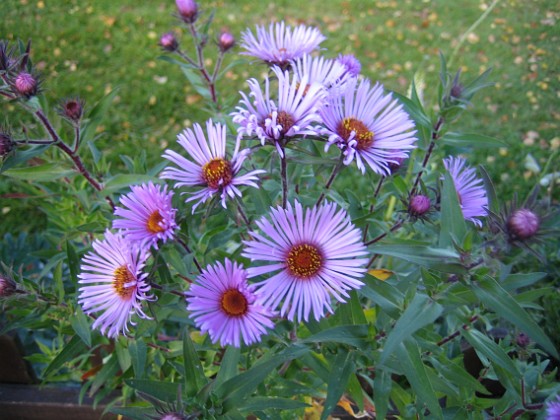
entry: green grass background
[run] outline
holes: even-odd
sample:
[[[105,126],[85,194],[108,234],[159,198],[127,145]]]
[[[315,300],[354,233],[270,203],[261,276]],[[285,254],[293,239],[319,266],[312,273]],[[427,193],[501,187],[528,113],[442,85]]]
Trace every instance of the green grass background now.
[[[177,66],[158,59],[163,54],[157,44],[161,33],[174,30],[186,52],[192,51],[192,43],[176,18],[174,1],[98,0],[94,1],[56,0],[1,0],[0,5],[0,38],[32,40],[32,60],[43,77],[45,94],[52,103],[71,96],[81,96],[90,107],[112,89],[120,88],[110,113],[99,130],[100,138],[96,144],[118,167],[120,154],[134,155],[141,149],[146,151],[150,164],[159,164],[162,151],[175,141],[177,133],[194,122],[202,122],[210,116],[204,109],[204,101],[191,87]],[[525,159],[530,154],[542,166],[555,150],[559,150],[560,42],[559,6],[555,0],[502,0],[485,21],[467,38],[454,61],[454,67],[461,66],[464,78],[468,79],[490,67],[494,68],[490,79],[497,84],[475,97],[474,105],[453,127],[454,131],[474,132],[494,136],[504,141],[504,148],[478,151],[468,159],[487,166],[503,199],[510,199],[516,190],[523,196],[540,178],[539,174],[526,168]],[[324,56],[334,57],[340,53],[354,53],[361,61],[366,76],[404,94],[416,74],[423,75],[424,99],[429,109],[436,103],[440,51],[449,56],[462,35],[489,5],[491,1],[401,0],[368,1],[364,0],[237,1],[199,1],[203,20],[214,9],[215,19],[210,31],[212,42],[222,28],[229,29],[239,40],[242,30],[282,19],[293,25],[300,23],[317,26],[328,39],[322,44]],[[231,68],[218,83],[218,93],[224,101],[233,106],[239,99],[238,91],[246,89],[245,79],[266,73],[266,67],[247,63]],[[3,103],[1,121],[10,120],[16,132],[23,125],[33,129],[35,122],[17,111],[13,105]],[[7,198],[14,188],[4,176],[0,181],[0,206],[5,221],[14,205]],[[207,64],[212,65],[216,55],[212,44],[206,54]],[[238,59],[240,48],[226,58],[225,66]],[[552,169],[560,170],[556,162]]]

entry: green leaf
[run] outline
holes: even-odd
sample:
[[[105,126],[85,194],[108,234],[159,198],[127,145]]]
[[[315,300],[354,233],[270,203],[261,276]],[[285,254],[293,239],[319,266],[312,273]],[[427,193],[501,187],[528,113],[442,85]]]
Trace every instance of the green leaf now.
[[[455,273],[460,274],[466,272],[465,268],[460,264],[460,257],[458,253],[451,249],[435,248],[427,245],[415,244],[406,244],[411,241],[395,241],[392,243],[386,243],[370,246],[370,252],[378,254],[391,256],[402,259],[409,262],[448,273]]]
[[[19,168],[14,168],[4,171],[4,175],[17,179],[40,182],[51,181],[66,177],[70,177],[77,174],[75,170],[66,168],[59,163],[50,163],[46,164]]]
[[[506,146],[506,143],[502,141],[495,138],[479,134],[469,133],[465,133],[447,132],[441,137],[441,141],[446,144],[451,146],[464,147],[489,148],[493,148]]]
[[[99,101],[89,113],[85,122],[81,128],[81,144],[86,143],[92,140],[95,135],[97,128],[102,121],[118,92],[119,88],[116,88],[109,93]]]
[[[347,386],[350,376],[354,370],[354,366],[352,354],[339,348],[339,352],[334,360],[328,382],[327,395],[324,404],[321,420],[326,419],[332,411],[335,408]]]
[[[94,394],[102,387],[115,377],[120,367],[118,361],[116,354],[112,353],[108,360],[104,362],[103,366],[100,371],[96,373],[90,389],[90,393]]]
[[[378,367],[380,368],[376,368],[374,382],[373,380],[374,396],[374,402],[376,413],[377,418],[383,419],[387,417],[386,416],[389,406],[389,397],[392,387],[392,382],[390,373],[383,369],[383,367]]]
[[[104,194],[110,194],[118,192],[124,189],[128,189],[132,185],[139,185],[151,181],[155,183],[162,182],[154,177],[148,175],[140,174],[119,174],[112,177],[105,182],[103,190]]]
[[[480,164],[479,168],[484,184],[488,199],[488,207],[492,212],[497,213],[499,212],[499,208],[500,206],[493,183],[488,173],[484,167]]]
[[[131,387],[139,391],[165,402],[171,403],[176,402],[179,389],[179,383],[157,381],[138,379],[129,379],[124,382]]]
[[[82,339],[78,336],[74,336],[66,345],[62,350],[51,362],[47,367],[43,373],[43,378],[47,378],[51,373],[53,373],[62,367],[64,363],[68,362],[78,355],[86,351],[87,349]]]
[[[270,359],[254,365],[248,370],[224,382],[216,389],[216,393],[224,402],[224,410],[229,410],[238,406],[244,398],[254,390],[277,366],[284,362],[300,357],[309,352],[308,348],[295,345],[272,357]]]
[[[65,294],[65,290],[62,275],[62,268],[63,262],[59,261],[56,265],[53,271],[53,278],[54,286],[58,302],[61,303],[63,302]]]
[[[520,380],[521,374],[507,354],[499,345],[485,335],[478,331],[473,329],[463,329],[462,334],[464,337],[474,349],[493,363],[501,367]]]
[[[294,410],[310,406],[303,402],[291,399],[285,398],[263,397],[252,397],[254,398],[247,399],[239,408],[240,411],[248,412],[252,412],[265,410],[269,409],[286,410]]]
[[[80,270],[80,262],[75,250],[71,243],[68,240],[66,243],[67,259],[67,263],[69,268],[71,279],[73,283],[77,283],[78,279],[77,275]]]
[[[137,379],[141,379],[144,375],[145,368],[147,357],[147,347],[144,341],[138,339],[129,342],[129,350],[132,362],[134,372]]]
[[[393,91],[392,96],[398,99],[398,100],[403,106],[406,112],[414,119],[415,123],[431,130],[432,128],[432,124],[430,120],[421,107],[412,100],[403,95]]]
[[[27,148],[26,150],[16,149],[14,153],[10,155],[6,160],[0,162],[0,174],[15,166],[22,164],[35,157],[39,156],[45,152],[51,145],[37,145]]]
[[[368,329],[368,325],[341,325],[321,331],[301,341],[303,343],[333,342],[346,344],[358,347],[364,347],[367,345]]]
[[[440,316],[443,311],[443,307],[425,295],[418,293],[414,297],[389,334],[383,347],[383,352],[380,359],[380,364],[384,363],[404,340],[412,335],[417,331],[427,325],[432,323]]]
[[[470,393],[478,392],[486,395],[488,392],[484,386],[464,369],[464,367],[460,366],[452,361],[446,360],[443,364],[434,357],[429,357],[430,364],[431,364],[437,372],[454,384],[464,389],[466,388]]]
[[[396,351],[397,356],[403,368],[403,371],[412,388],[416,393],[418,402],[426,404],[432,417],[442,419],[443,415],[438,399],[429,380],[425,367],[421,359],[420,351],[417,344],[411,340],[407,340],[398,344]]]
[[[540,327],[512,296],[504,289],[491,277],[486,276],[473,284],[473,291],[484,305],[488,308],[515,325],[522,331],[543,347],[548,353],[558,359],[559,357],[557,350],[552,342]]]
[[[509,292],[511,292],[517,289],[530,286],[534,284],[548,275],[544,272],[536,272],[534,273],[518,273],[507,276],[501,283],[502,287]]]
[[[239,362],[240,356],[240,348],[230,346],[227,349],[222,359],[218,373],[215,382],[215,386],[217,387],[237,374],[237,367]]]
[[[454,183],[449,172],[445,172],[441,202],[441,227],[439,239],[439,246],[443,248],[451,247],[453,244],[453,240],[459,241],[460,245],[467,232],[466,225],[460,205]]]
[[[75,312],[74,316],[72,316],[70,321],[73,329],[87,346],[91,348],[91,327],[87,317],[84,313],[81,308],[78,307]]]
[[[381,309],[390,316],[395,319],[399,316],[404,300],[404,296],[400,290],[385,281],[379,280],[369,274],[365,275],[365,286],[359,290],[360,294],[371,300],[375,304],[380,306]]]
[[[204,385],[208,382],[205,375],[198,355],[195,349],[187,328],[185,328],[183,334],[183,351],[185,374],[185,388],[187,396],[195,396]]]

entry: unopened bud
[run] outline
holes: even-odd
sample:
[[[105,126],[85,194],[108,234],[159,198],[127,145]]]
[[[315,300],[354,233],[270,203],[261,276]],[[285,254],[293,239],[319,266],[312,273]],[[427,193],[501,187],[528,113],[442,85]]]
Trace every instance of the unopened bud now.
[[[167,51],[172,52],[176,51],[178,48],[179,44],[174,34],[170,32],[162,35],[160,39],[159,44],[163,49]]]
[[[460,98],[463,91],[463,88],[461,84],[455,84],[457,85],[453,85],[450,91],[450,96],[453,98],[458,99]]]
[[[220,36],[218,40],[218,45],[221,51],[225,52],[232,48],[235,44],[235,39],[233,35],[229,32],[225,31],[223,31]]]
[[[0,274],[0,298],[8,297],[12,295],[16,292],[16,285],[14,281],[10,278],[4,275]]]
[[[198,16],[198,4],[193,0],[176,0],[176,5],[180,16],[184,22],[189,23],[194,23]]]
[[[531,341],[529,337],[524,333],[522,332],[517,335],[516,340],[517,345],[523,348],[527,347],[529,345]]]
[[[14,84],[16,90],[19,94],[23,96],[28,97],[34,96],[37,92],[37,80],[30,74],[26,72],[21,72],[16,76]]]
[[[429,197],[422,195],[415,195],[410,199],[409,208],[409,212],[412,216],[419,217],[424,215],[430,210],[431,204]]]
[[[83,114],[83,108],[84,104],[83,100],[79,99],[68,99],[61,104],[60,111],[61,115],[69,120],[74,122],[78,122],[81,118]]]
[[[359,60],[352,54],[344,55],[340,54],[337,59],[339,62],[345,66],[346,70],[352,77],[356,77],[360,74],[361,70],[361,64]]]
[[[8,133],[0,132],[0,157],[3,157],[9,154],[13,149],[15,144]]]
[[[540,218],[533,212],[531,210],[522,208],[514,211],[507,222],[508,231],[513,238],[528,239],[536,234],[540,226]]]
[[[396,172],[401,166],[405,159],[406,158],[398,157],[394,157],[396,158],[391,158],[396,162],[390,162],[389,164],[389,168],[392,174]]]

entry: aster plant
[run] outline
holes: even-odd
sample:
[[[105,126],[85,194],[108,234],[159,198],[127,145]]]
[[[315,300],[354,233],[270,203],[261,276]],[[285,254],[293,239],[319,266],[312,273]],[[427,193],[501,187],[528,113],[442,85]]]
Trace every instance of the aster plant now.
[[[555,415],[558,377],[554,318],[542,312],[541,297],[554,298],[558,291],[545,272],[556,273],[557,246],[550,239],[558,223],[551,187],[546,192],[548,202],[534,193],[529,201],[503,206],[490,177],[472,153],[482,143],[501,144],[490,137],[451,131],[453,125],[487,83],[488,71],[466,83],[461,72],[450,72],[442,56],[439,88],[424,90],[413,75],[401,74],[411,82],[406,95],[388,91],[366,58],[353,56],[347,44],[334,52],[319,48],[326,39],[320,28],[281,20],[236,34],[226,27],[213,31],[213,15],[195,0],[176,0],[175,16],[182,29],[165,32],[158,40],[165,61],[179,66],[205,103],[199,110],[210,114],[205,123],[187,121],[177,132],[177,142],[170,145],[162,138],[162,152],[155,152],[149,143],[133,157],[123,155],[114,160],[94,144],[105,113],[116,97],[115,91],[90,107],[78,95],[61,100],[50,110],[28,44],[0,42],[0,96],[31,115],[31,124],[10,124],[0,130],[1,176],[25,184],[25,201],[37,194],[36,212],[48,215],[37,243],[27,250],[25,234],[3,238],[0,248],[0,327],[23,336],[31,357],[43,382],[81,381],[82,395],[121,395],[109,411],[130,418],[291,418],[345,416],[379,418],[495,418]],[[226,98],[218,91],[223,76],[232,72],[249,77],[238,96]],[[537,260],[517,248],[537,249],[549,258]],[[236,59],[221,67],[238,50],[246,65],[241,71]],[[197,115],[185,106],[185,116]]]

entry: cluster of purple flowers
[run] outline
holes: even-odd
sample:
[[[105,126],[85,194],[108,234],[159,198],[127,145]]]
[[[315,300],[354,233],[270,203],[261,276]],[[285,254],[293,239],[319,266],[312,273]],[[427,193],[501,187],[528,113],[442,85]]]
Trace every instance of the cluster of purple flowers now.
[[[391,165],[399,165],[416,146],[416,131],[413,121],[399,102],[378,83],[374,84],[360,75],[361,65],[355,57],[349,55],[331,59],[309,55],[325,38],[318,30],[301,25],[293,29],[283,23],[270,24],[269,30],[258,26],[256,36],[249,31],[244,33],[241,44],[246,54],[262,60],[271,66],[271,75],[262,84],[255,79],[248,80],[250,93],[241,93],[242,98],[231,117],[238,127],[231,157],[227,150],[226,125],[207,120],[206,131],[198,124],[178,135],[178,143],[188,156],[167,149],[162,156],[173,165],[165,168],[159,178],[175,181],[174,188],[189,188],[187,202],[193,202],[192,211],[216,195],[225,209],[228,199],[241,198],[241,186],[258,188],[259,176],[266,172],[260,169],[244,170],[243,165],[250,156],[250,149],[241,149],[242,138],[257,138],[263,146],[271,144],[283,159],[288,143],[311,137],[326,139],[325,151],[333,144],[339,149],[343,163],[349,166],[354,160],[362,174],[368,168],[382,176],[391,175]],[[349,296],[348,292],[361,287],[368,260],[361,232],[352,222],[345,211],[332,202],[308,208],[296,201],[283,207],[271,208],[270,214],[255,222],[258,229],[250,232],[242,253],[253,264],[246,269],[240,264],[229,259],[206,266],[186,293],[187,309],[195,324],[215,342],[236,346],[258,342],[273,324],[271,318],[277,315],[298,321],[308,321],[310,316],[317,320],[332,312],[332,301],[344,302]],[[127,332],[132,315],[147,317],[141,306],[143,301],[154,299],[147,274],[142,271],[150,254],[150,249],[174,239],[178,228],[172,203],[173,193],[159,185],[149,183],[132,187],[131,192],[120,199],[121,206],[115,209],[113,227],[118,233],[107,231],[104,240],[93,242],[94,251],[87,254],[83,260],[79,301],[87,313],[99,313],[93,326],[111,337]],[[462,159],[450,158],[444,162],[454,181],[464,217],[477,225],[486,213],[487,199],[480,181]],[[426,213],[430,207],[429,198],[423,197],[415,207],[417,216]],[[182,10],[183,19],[192,19],[197,10]],[[258,280],[251,284],[247,281],[254,278]]]

